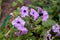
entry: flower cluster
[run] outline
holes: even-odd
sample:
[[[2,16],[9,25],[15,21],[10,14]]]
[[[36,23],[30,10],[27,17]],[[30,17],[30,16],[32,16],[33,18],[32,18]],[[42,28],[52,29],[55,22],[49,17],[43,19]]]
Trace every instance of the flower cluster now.
[[[15,33],[16,35],[19,34],[20,35],[27,34],[28,31],[27,28],[24,27],[25,23],[25,21],[18,16],[15,20],[12,21],[12,25],[13,25],[20,31]]]
[[[51,36],[50,31],[49,29],[47,32],[46,40],[51,40]]]
[[[42,19],[42,21],[47,21],[48,17],[48,15],[47,11],[43,10],[42,8],[38,7],[38,12],[32,8],[30,10],[30,15],[34,17],[33,19],[35,20],[39,17],[43,18]],[[28,7],[24,6],[22,6],[20,10],[21,17],[24,17],[29,16]]]
[[[58,33],[54,36],[56,37],[60,35],[60,26],[57,24],[53,25],[52,28],[53,32]]]
[[[47,21],[48,19],[48,13],[44,10],[42,8],[38,8],[38,12],[32,8],[30,10],[30,15],[29,13],[29,9],[28,11],[29,8],[26,6],[22,6],[20,10],[20,12],[21,18],[19,15],[17,18],[12,21],[12,25],[16,27],[19,31],[20,32],[15,32],[15,33],[17,36],[27,34],[28,32],[28,30],[25,26],[25,22],[22,18],[23,16],[23,18],[27,16],[31,15],[32,16],[34,21],[38,19],[38,17],[41,17],[42,19],[42,21]]]
[[[31,10],[30,15],[32,15],[34,18],[35,21],[39,16],[38,12],[37,12],[32,8],[31,7],[30,12]]]
[[[51,39],[54,34],[54,37],[60,36],[60,28],[58,24],[56,24],[52,26],[52,29],[47,31],[47,33],[46,40],[53,40]],[[53,34],[50,33],[52,32]],[[52,30],[53,31],[51,31],[51,30]]]
[[[28,7],[26,6],[22,6],[20,10],[21,17],[25,17],[28,16]]]
[[[48,17],[48,15],[47,11],[43,10],[42,8],[38,7],[38,11],[39,15],[42,19],[42,21],[47,21]]]

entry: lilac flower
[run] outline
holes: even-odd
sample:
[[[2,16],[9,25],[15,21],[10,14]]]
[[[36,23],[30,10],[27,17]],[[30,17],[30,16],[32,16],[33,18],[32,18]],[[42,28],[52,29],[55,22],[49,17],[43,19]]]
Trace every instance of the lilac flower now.
[[[46,40],[51,40],[51,34],[47,34]]]
[[[24,27],[25,23],[25,21],[18,16],[15,20],[12,21],[12,25],[16,27],[19,31],[19,32],[14,33],[17,35],[22,35],[27,34],[28,30]]]
[[[42,17],[42,21],[47,21],[48,17],[48,14],[44,14]],[[45,11],[43,11],[43,13],[48,13]]]
[[[56,24],[52,26],[52,31],[55,32],[59,32],[59,28],[60,29],[58,24]]]
[[[38,11],[39,15],[42,19],[42,21],[47,21],[49,16],[48,15],[47,11],[43,10],[42,8],[38,7]]]
[[[18,16],[15,20],[12,21],[12,25],[16,27],[18,30],[22,27],[24,27],[25,23],[25,21]]]
[[[60,37],[60,32],[59,32],[54,36],[57,37],[57,36]]]
[[[31,10],[30,15],[32,15],[34,18],[35,21],[39,16],[38,12],[37,12],[32,8],[31,7],[30,12]]]
[[[51,36],[50,31],[49,29],[47,32],[46,40],[51,40]]]
[[[27,28],[22,28],[21,33],[22,34],[20,35],[27,34],[28,31]]]
[[[20,10],[21,17],[29,16],[28,15],[28,7],[26,6],[22,6]]]
[[[43,11],[44,10],[40,7],[36,7],[38,8],[38,13]]]
[[[26,28],[22,28],[19,32],[15,32],[16,37],[17,36],[24,35],[28,33],[28,30]]]

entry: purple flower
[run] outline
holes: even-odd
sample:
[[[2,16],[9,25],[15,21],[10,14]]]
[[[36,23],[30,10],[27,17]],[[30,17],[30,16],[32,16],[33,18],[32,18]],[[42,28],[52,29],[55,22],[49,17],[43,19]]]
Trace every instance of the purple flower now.
[[[16,37],[17,36],[24,35],[28,33],[28,30],[26,28],[22,28],[19,32],[15,32]]]
[[[21,27],[24,27],[25,23],[25,21],[18,16],[15,20],[12,21],[12,25],[16,27],[19,31]]]
[[[21,17],[29,16],[28,15],[28,7],[26,6],[22,6],[20,10]]]
[[[55,36],[56,38],[57,36],[60,37],[60,25],[59,27],[59,32],[57,32],[57,34]]]
[[[51,40],[51,34],[47,34],[46,40]]]
[[[22,34],[20,35],[27,34],[28,31],[27,28],[22,28],[21,33]]]
[[[42,8],[38,7],[38,11],[39,15],[42,19],[42,21],[47,21],[49,16],[48,15],[47,11],[43,10]]]
[[[60,37],[60,29],[59,27],[59,32],[54,36],[57,37],[57,36]]]
[[[60,32],[59,32],[54,36],[57,37],[57,36],[60,37]]]
[[[49,29],[47,32],[46,40],[51,40],[51,36],[50,31]]]
[[[59,32],[59,28],[60,29],[58,24],[56,24],[52,26],[52,31],[55,32]]]
[[[15,20],[12,21],[12,25],[16,27],[16,28],[20,31],[15,33],[17,36],[27,34],[28,31],[27,28],[24,27],[25,23],[25,21],[18,16]]]
[[[36,12],[32,7],[30,10],[30,16],[31,14],[34,18],[35,21],[39,16],[38,12]]]
[[[44,10],[40,7],[36,7],[38,8],[38,13],[42,12]]]

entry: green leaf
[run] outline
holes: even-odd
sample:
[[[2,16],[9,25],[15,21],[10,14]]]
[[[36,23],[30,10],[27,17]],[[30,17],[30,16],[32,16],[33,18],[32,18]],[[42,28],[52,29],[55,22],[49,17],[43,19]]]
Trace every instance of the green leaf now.
[[[60,18],[60,13],[58,15]]]
[[[41,22],[41,18],[39,18],[33,23],[37,24]]]
[[[28,5],[28,7],[32,8],[37,9],[36,6],[32,5]]]
[[[17,7],[16,14],[19,15],[20,15],[20,7]]]
[[[26,21],[30,21],[30,17],[25,17],[24,20]]]
[[[17,7],[17,11],[20,11],[20,7]]]
[[[13,2],[12,5],[14,7],[18,4],[15,2]]]
[[[33,34],[33,32],[32,34],[30,30],[27,35],[28,36],[32,36]]]
[[[41,33],[42,32],[42,28],[41,25],[37,25],[39,26],[35,27],[33,31],[37,33]]]
[[[48,21],[44,22],[42,22],[42,24],[44,27],[48,27],[53,25],[55,22],[54,20],[49,19]]]
[[[2,27],[6,26],[7,23],[11,16],[9,14],[5,19],[2,25]]]
[[[42,25],[39,25],[33,29],[38,30],[42,29],[41,26]]]
[[[21,3],[23,3],[23,0],[17,0]]]

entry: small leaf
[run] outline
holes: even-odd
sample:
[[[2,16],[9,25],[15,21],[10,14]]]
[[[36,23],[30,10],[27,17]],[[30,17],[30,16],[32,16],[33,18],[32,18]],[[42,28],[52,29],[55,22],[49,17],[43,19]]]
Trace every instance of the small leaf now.
[[[17,0],[21,3],[23,3],[23,0]]]
[[[59,19],[60,17],[60,12],[58,15]]]
[[[20,9],[21,8],[17,7],[16,14],[19,15],[20,15]]]
[[[32,36],[33,35],[30,30],[27,35],[28,36]]]
[[[20,11],[20,7],[17,7],[17,11]]]
[[[30,21],[30,17],[25,17],[24,20],[26,21]]]
[[[12,5],[14,7],[18,4],[15,2],[13,2]]]
[[[36,6],[32,5],[28,5],[28,7],[32,8],[37,9]]]
[[[33,23],[37,24],[41,22],[41,18],[39,18]]]
[[[11,16],[9,14],[5,19],[2,25],[2,27],[6,26],[7,23]]]
[[[41,29],[41,25],[39,25],[33,29],[37,30],[40,30]]]
[[[48,27],[53,25],[55,22],[54,20],[49,19],[48,21],[44,22],[42,22],[42,24],[44,27]]]

